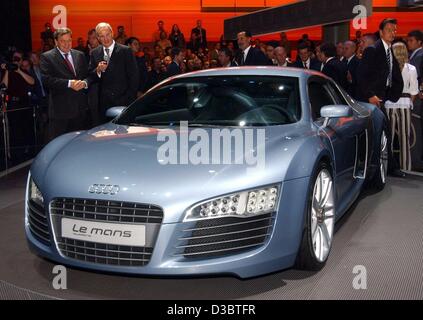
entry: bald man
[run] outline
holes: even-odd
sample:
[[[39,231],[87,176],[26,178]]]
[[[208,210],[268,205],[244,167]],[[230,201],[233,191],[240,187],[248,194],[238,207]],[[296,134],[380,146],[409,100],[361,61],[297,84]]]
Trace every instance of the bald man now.
[[[356,98],[357,94],[357,73],[359,62],[359,60],[356,55],[357,47],[356,43],[352,41],[346,41],[344,44],[344,60],[347,66],[347,79],[348,81],[346,90],[352,97]]]

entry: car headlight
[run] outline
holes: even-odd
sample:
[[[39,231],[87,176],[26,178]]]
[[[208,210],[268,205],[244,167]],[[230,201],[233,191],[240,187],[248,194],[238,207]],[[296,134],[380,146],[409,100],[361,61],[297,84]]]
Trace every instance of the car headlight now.
[[[31,177],[29,184],[29,198],[36,203],[41,206],[45,205],[44,204],[44,200],[42,194],[32,179]]]
[[[279,191],[279,187],[275,185],[258,189],[249,190],[224,196],[206,201],[196,205],[188,210],[183,221],[188,221],[213,218],[233,216],[242,217],[249,217],[264,214],[275,211],[278,201]]]

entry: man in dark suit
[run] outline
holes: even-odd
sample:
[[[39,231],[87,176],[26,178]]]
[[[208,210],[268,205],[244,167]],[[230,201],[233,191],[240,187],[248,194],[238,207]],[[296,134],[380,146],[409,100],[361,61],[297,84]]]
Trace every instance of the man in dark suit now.
[[[225,67],[233,67],[237,66],[236,62],[234,61],[233,60],[233,55],[231,51],[226,47],[220,49],[218,55],[218,59],[220,66]]]
[[[261,66],[270,65],[269,60],[263,52],[259,49],[251,46],[251,40],[252,36],[249,31],[242,31],[237,34],[237,40],[240,51],[238,59],[238,66]]]
[[[88,78],[88,66],[84,54],[79,51],[71,49],[72,43],[72,33],[70,29],[66,28],[58,28],[54,35],[56,48],[42,54],[41,57],[40,67],[43,84],[49,91],[49,140],[67,132],[83,129],[84,124],[84,120],[88,106],[86,89],[88,88],[90,82]]]
[[[208,49],[207,48],[207,42],[206,31],[202,26],[202,22],[201,20],[197,20],[196,24],[197,24],[195,28],[192,29],[191,34],[192,46],[198,50],[198,48]]]
[[[279,46],[274,49],[274,56],[277,63],[276,66],[283,67],[292,67],[293,65],[288,59],[287,52],[286,48],[282,46]]]
[[[346,64],[340,61],[336,56],[337,52],[336,47],[333,43],[323,43],[320,47],[320,55],[322,59],[324,65],[322,71],[326,75],[334,80],[337,84],[346,89],[347,85],[347,68]]]
[[[394,55],[392,49],[392,43],[395,38],[397,27],[397,23],[396,19],[384,19],[380,24],[379,29],[380,39],[372,46],[367,47],[364,52],[358,70],[358,80],[359,88],[358,99],[375,105],[380,108],[386,114],[384,106],[385,101],[389,100],[393,102],[397,102],[401,96],[404,84],[399,64]],[[404,177],[405,175],[399,169],[399,165],[392,156],[391,146],[389,146],[389,170],[392,175]],[[390,130],[388,125],[385,129],[388,136],[388,141],[391,141],[390,136]]]
[[[316,59],[311,58],[311,52],[310,48],[307,43],[300,43],[297,49],[298,51],[298,55],[299,59],[295,62],[293,66],[297,68],[310,69],[310,70],[321,71],[321,62],[320,62]]]
[[[346,90],[354,99],[357,95],[357,85],[358,87],[357,78],[357,73],[359,62],[359,60],[356,55],[357,46],[354,41],[346,41],[344,44],[344,59],[342,62],[346,63],[347,71],[347,85]]]
[[[181,73],[181,69],[180,66],[183,62],[185,58],[185,52],[181,49],[177,47],[173,47],[171,51],[171,55],[173,59],[173,60],[167,67],[167,77],[169,77],[177,75]]]
[[[136,98],[139,85],[139,73],[137,63],[132,51],[129,47],[116,43],[113,38],[113,31],[111,26],[107,23],[101,23],[96,26],[96,32],[101,45],[96,48],[91,52],[89,68],[91,77],[99,83],[99,104],[100,120],[105,121],[105,112],[110,108],[116,106],[126,106],[133,102]]]
[[[145,91],[149,90],[151,88],[166,78],[166,74],[161,70],[162,66],[160,57],[154,57],[152,61],[152,70],[148,72],[147,79],[147,81]]]

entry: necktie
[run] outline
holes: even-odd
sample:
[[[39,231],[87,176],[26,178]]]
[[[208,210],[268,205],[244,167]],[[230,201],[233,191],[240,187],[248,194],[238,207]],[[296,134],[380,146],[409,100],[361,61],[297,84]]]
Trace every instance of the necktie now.
[[[392,65],[390,52],[390,48],[388,48],[387,51],[387,61],[389,70],[388,79],[388,87],[391,87],[392,85]]]
[[[245,53],[246,52],[242,51],[241,64],[242,67],[245,63]]]
[[[304,69],[308,69],[307,62],[303,62],[304,68]]]
[[[104,60],[108,63],[110,59],[110,48],[105,48],[106,56],[105,54]]]
[[[65,61],[67,65],[69,70],[76,76],[76,72],[75,72],[74,68],[71,63],[68,56],[69,56],[69,53],[65,53],[64,55],[65,57]]]

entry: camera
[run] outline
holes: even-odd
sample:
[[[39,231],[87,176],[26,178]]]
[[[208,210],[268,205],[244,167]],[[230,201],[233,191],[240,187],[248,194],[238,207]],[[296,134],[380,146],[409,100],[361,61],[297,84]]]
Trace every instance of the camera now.
[[[18,65],[17,65],[13,63],[7,63],[6,66],[6,70],[11,71],[16,71],[18,69]]]

